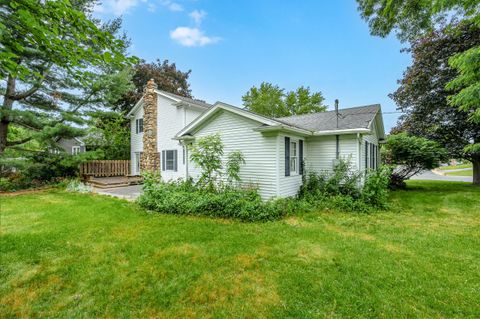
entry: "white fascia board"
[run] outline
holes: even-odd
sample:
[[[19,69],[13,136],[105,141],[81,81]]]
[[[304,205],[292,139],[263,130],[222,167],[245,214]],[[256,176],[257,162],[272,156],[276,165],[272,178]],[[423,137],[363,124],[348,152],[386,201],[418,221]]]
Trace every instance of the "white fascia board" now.
[[[211,114],[216,112],[219,108],[219,106],[215,105],[215,106],[211,108],[195,119],[195,120],[185,127],[175,135],[174,139],[180,139],[183,135],[187,133],[192,129],[203,123]]]
[[[185,101],[180,101],[175,103],[172,105],[179,107],[190,107],[199,109],[204,110],[209,109],[209,108],[202,106],[201,106],[197,104],[189,103]]]
[[[356,129],[347,129],[335,130],[321,131],[317,131],[313,132],[314,137],[315,136],[334,135],[353,134],[359,133],[364,134],[372,133],[371,132],[371,130],[366,128],[360,128]]]
[[[312,132],[310,131],[284,125],[275,125],[271,126],[262,126],[254,129],[254,131],[263,132],[282,131],[299,134],[305,136],[311,136]]]
[[[127,114],[126,116],[127,118],[131,118],[136,112],[139,107],[139,106],[143,104],[143,96],[134,106]]]
[[[168,99],[172,100],[176,102],[180,102],[181,100],[177,98],[175,98],[162,92],[158,90],[155,90],[155,94],[156,92],[157,94],[162,96]]]

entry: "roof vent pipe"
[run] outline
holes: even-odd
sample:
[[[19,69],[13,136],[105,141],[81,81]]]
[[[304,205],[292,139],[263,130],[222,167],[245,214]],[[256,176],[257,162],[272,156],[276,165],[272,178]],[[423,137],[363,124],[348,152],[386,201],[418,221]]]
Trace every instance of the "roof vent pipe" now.
[[[338,130],[338,126],[339,110],[339,100],[337,99],[335,99],[335,106],[336,122],[336,127]]]

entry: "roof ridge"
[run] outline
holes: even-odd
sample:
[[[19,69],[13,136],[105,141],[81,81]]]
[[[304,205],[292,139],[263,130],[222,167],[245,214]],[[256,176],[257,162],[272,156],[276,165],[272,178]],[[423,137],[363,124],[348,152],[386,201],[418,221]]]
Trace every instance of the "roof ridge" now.
[[[280,119],[298,118],[312,116],[319,114],[330,114],[335,112],[335,110],[328,110],[321,112],[309,113],[303,114],[293,115],[282,117],[274,118],[282,120]],[[377,107],[379,108],[381,107],[379,103],[375,103],[377,104],[374,104],[359,106],[345,108],[339,109],[339,113],[343,112],[342,111],[358,109],[373,107]],[[366,113],[375,113],[373,112],[363,112]],[[360,113],[355,113],[358,114]]]

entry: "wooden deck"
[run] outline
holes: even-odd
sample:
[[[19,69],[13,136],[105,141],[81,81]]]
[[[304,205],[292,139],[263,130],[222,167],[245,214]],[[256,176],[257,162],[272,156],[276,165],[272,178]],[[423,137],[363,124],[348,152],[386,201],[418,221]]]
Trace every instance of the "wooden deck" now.
[[[114,176],[112,177],[90,177],[87,182],[89,184],[95,187],[100,188],[105,188],[103,189],[110,188],[121,187],[140,184],[144,181],[141,176]]]

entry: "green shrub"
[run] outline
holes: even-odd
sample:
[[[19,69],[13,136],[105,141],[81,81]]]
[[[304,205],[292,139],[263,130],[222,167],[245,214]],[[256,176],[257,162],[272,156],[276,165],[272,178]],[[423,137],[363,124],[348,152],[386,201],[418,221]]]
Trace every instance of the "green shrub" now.
[[[350,161],[340,160],[334,168],[332,172],[325,171],[320,173],[310,172],[303,177],[303,183],[299,191],[298,198],[306,201],[316,208],[336,209],[349,212],[368,212],[377,209],[384,209],[387,207],[388,195],[388,185],[390,180],[391,170],[389,167],[383,167],[375,171],[369,171],[366,175],[362,186],[362,173],[355,171],[351,166]]]
[[[138,202],[142,207],[162,213],[166,213],[184,215],[201,215],[226,218],[234,218],[247,221],[264,220],[271,220],[280,217],[284,213],[275,211],[268,207],[262,200],[256,189],[252,188],[244,189],[240,189],[229,187],[224,187],[216,189],[204,189],[194,185],[191,181],[157,182],[149,178],[144,185],[144,193],[139,197]]]
[[[362,198],[363,202],[370,206],[377,207],[383,209],[387,208],[388,200],[390,178],[392,173],[392,168],[388,166],[383,166],[376,170],[371,171],[367,173],[364,184],[362,190]]]
[[[347,195],[356,198],[360,198],[360,187],[362,174],[353,169],[350,160],[340,159],[333,169],[332,172],[324,171],[320,173],[310,172],[304,175],[302,185],[299,191],[299,197],[303,197],[307,194],[328,195]]]

